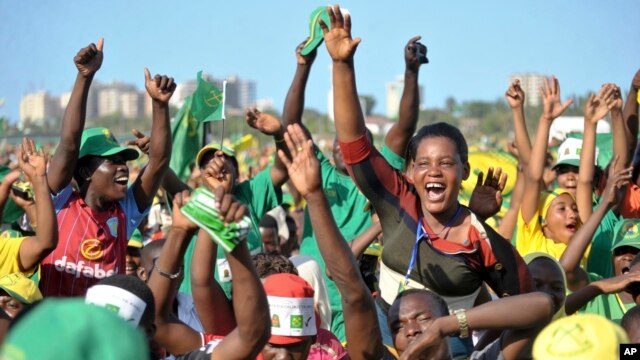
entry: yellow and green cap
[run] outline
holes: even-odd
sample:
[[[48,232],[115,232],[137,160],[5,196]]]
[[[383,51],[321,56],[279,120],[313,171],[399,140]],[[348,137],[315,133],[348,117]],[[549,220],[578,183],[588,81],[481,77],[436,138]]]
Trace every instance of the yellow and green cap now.
[[[201,148],[196,157],[196,165],[201,167],[201,160],[206,154],[210,152],[214,152],[220,149],[225,155],[236,158],[236,154],[235,149],[229,146],[218,144],[220,143],[211,143]]]
[[[1,277],[0,278],[0,288],[5,291],[12,297],[24,304],[31,304],[41,300],[43,297],[35,282],[21,273],[12,273]]]

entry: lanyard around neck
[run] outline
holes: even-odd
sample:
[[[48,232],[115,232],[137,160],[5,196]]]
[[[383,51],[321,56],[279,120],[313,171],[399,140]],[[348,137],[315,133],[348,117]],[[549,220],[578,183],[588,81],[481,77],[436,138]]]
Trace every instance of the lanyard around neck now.
[[[406,274],[405,273],[404,281],[400,284],[398,292],[403,291],[408,284],[410,276],[415,265],[416,260],[420,242],[424,236],[425,237],[430,238],[429,233],[424,230],[423,221],[423,217],[420,217],[416,231],[416,237],[414,245],[412,250],[412,254]],[[438,236],[444,231],[449,228],[454,221],[458,218],[461,212],[462,206],[458,203],[458,207],[454,215],[445,225],[442,230],[438,233],[432,235]]]

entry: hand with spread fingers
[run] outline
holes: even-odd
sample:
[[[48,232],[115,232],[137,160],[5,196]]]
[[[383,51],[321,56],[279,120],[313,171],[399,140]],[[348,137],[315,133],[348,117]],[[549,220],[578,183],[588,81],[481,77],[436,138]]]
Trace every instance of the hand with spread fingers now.
[[[145,87],[148,93],[153,100],[162,103],[167,104],[176,88],[176,85],[173,78],[165,75],[161,75],[157,74],[152,78],[149,70],[146,68],[144,69],[145,79]]]
[[[300,125],[296,124],[288,127],[284,137],[288,148],[292,156],[290,161],[283,151],[279,150],[278,155],[287,168],[290,180],[303,198],[316,191],[322,191],[322,183],[320,175],[320,165],[313,148],[313,143],[306,135]]]
[[[104,39],[100,38],[97,44],[92,43],[78,52],[74,58],[74,62],[80,74],[86,78],[92,77],[101,67],[103,60],[103,47]]]
[[[560,99],[560,88],[559,81],[552,75],[549,79],[545,78],[543,86],[538,89],[543,102],[543,112],[540,118],[550,122],[559,117],[573,102],[572,98],[562,103]]]
[[[248,125],[264,134],[269,136],[273,136],[278,134],[282,132],[283,128],[281,121],[273,115],[261,112],[256,108],[250,109],[250,108],[246,110],[246,120]]]
[[[328,11],[331,29],[329,29],[322,19],[319,19],[319,24],[323,31],[325,45],[331,57],[334,62],[348,62],[352,60],[358,45],[361,41],[360,37],[353,39],[351,35],[351,19],[350,14],[342,12],[339,5],[328,6]]]
[[[494,215],[500,211],[503,202],[502,193],[505,187],[507,179],[507,173],[502,173],[502,169],[499,167],[495,169],[491,166],[488,170],[486,179],[484,179],[483,172],[478,173],[477,182],[472,193],[469,203],[469,207],[475,214],[484,219],[486,219]]]

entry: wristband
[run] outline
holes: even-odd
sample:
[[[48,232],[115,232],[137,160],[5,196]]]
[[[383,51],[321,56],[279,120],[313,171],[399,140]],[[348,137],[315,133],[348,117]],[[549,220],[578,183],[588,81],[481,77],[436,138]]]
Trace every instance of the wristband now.
[[[178,278],[181,275],[182,271],[182,267],[179,268],[177,272],[173,274],[164,272],[158,267],[157,263],[155,263],[154,266],[154,270],[156,271],[162,276],[169,279],[174,279]]]
[[[454,315],[456,316],[459,326],[460,329],[459,338],[464,339],[469,337],[469,326],[467,321],[466,312],[464,309],[454,310]]]

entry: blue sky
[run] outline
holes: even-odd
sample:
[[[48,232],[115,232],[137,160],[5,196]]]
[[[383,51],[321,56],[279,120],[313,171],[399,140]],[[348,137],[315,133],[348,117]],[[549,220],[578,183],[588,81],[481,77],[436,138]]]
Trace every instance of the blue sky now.
[[[0,112],[15,121],[18,117],[20,97],[26,92],[45,89],[57,95],[71,88],[76,72],[72,59],[78,49],[101,37],[105,37],[105,61],[96,79],[103,82],[118,80],[135,83],[141,89],[145,65],[155,72],[170,74],[179,82],[194,78],[199,69],[218,77],[234,74],[257,81],[258,98],[273,97],[277,108],[281,108],[295,68],[294,48],[308,33],[308,13],[321,3],[302,1],[150,1],[20,1],[0,0],[0,98],[7,100]],[[410,37],[420,34],[429,49],[430,64],[422,67],[420,82],[425,88],[424,102],[427,107],[442,106],[448,95],[460,100],[480,99],[490,100],[503,96],[509,74],[516,72],[535,72],[556,75],[560,80],[564,94],[582,94],[598,88],[603,82],[615,82],[626,90],[634,73],[640,66],[640,2],[631,0],[595,1],[427,1],[345,1],[341,4],[352,12],[353,20],[353,35],[364,39],[357,51],[355,63],[360,94],[372,94],[377,100],[376,112],[383,113],[385,84],[404,72],[403,46]],[[326,111],[327,93],[330,85],[329,60],[326,50],[322,45],[308,85],[307,106]]]

